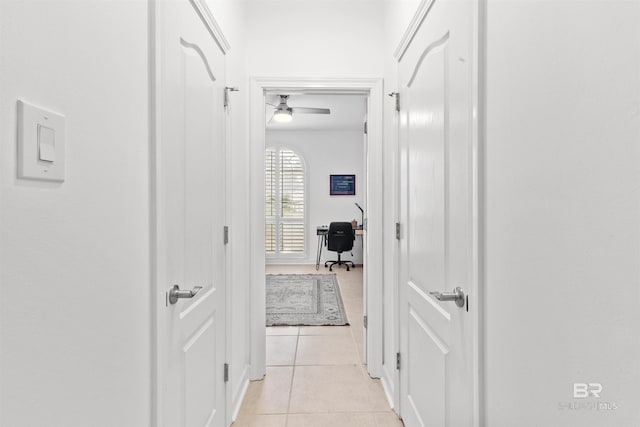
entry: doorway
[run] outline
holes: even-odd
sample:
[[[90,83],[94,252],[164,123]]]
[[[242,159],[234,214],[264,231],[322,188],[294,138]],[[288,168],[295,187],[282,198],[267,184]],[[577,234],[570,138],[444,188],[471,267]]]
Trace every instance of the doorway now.
[[[250,384],[239,420],[253,419],[254,414],[261,422],[276,422],[276,418],[285,418],[290,425],[307,425],[311,422],[322,421],[326,426],[346,417],[354,424],[367,420],[392,425],[400,422],[389,407],[380,381],[372,378],[379,377],[382,363],[382,340],[381,331],[382,315],[382,109],[382,79],[331,79],[327,80],[279,78],[254,78],[251,87],[251,248],[251,323],[251,378],[265,380]],[[328,221],[306,217],[306,251],[297,261],[291,253],[288,265],[265,264],[266,233],[265,208],[265,152],[269,146],[265,130],[269,116],[265,114],[265,103],[275,104],[269,94],[302,93],[310,99],[314,96],[348,95],[366,100],[367,132],[365,143],[363,128],[360,132],[364,170],[357,177],[357,193],[367,190],[362,199],[363,217],[351,198],[345,203],[351,206],[345,219],[367,223],[365,239],[354,242],[362,246],[364,269],[360,265],[348,272],[345,267],[334,267],[344,298],[352,300],[345,303],[348,316],[358,316],[348,321],[362,330],[363,314],[367,314],[369,327],[357,338],[349,326],[324,328],[284,327],[269,331],[269,347],[267,352],[267,329],[265,325],[265,273],[329,273],[323,259],[316,271],[317,239],[314,228]],[[314,401],[327,403],[327,408],[306,407],[314,404],[300,397],[315,393],[321,397]],[[322,384],[334,383],[330,376],[335,376],[337,387],[328,391]],[[327,346],[343,341],[336,351],[327,351]],[[329,176],[321,189],[329,197]],[[315,107],[323,106],[301,101],[300,105]],[[367,336],[366,345],[357,349],[357,343],[363,341]],[[367,365],[363,365],[361,355],[367,353]],[[360,286],[359,306],[354,295]],[[338,396],[354,390],[347,398]],[[293,153],[302,154],[294,147],[289,147]],[[324,351],[312,351],[315,345]],[[293,241],[289,249],[296,249]],[[339,385],[340,380],[350,385]],[[279,351],[273,354],[274,345]]]
[[[307,94],[296,91],[283,93],[267,91],[265,114],[265,255],[267,279],[266,367],[287,366],[314,364],[366,363],[364,327],[363,278],[365,232],[362,227],[367,190],[365,165],[366,139],[365,127],[367,96],[360,94]],[[333,222],[342,222],[353,234],[339,241],[343,250],[339,256],[330,250],[337,240],[330,237],[328,227]],[[279,121],[279,115],[284,115],[285,122]],[[337,259],[346,264],[334,264]],[[314,348],[312,358],[307,354]]]
[[[365,224],[367,236],[363,243],[364,261],[364,314],[368,319],[368,327],[364,334],[366,338],[367,369],[370,376],[379,377],[382,364],[382,283],[382,154],[382,79],[317,79],[295,78],[253,78],[251,82],[251,212],[251,312],[252,316],[251,335],[251,379],[262,379],[266,372],[266,362],[265,291],[264,287],[265,269],[265,215],[264,171],[266,142],[265,131],[266,127],[265,106],[267,94],[295,92],[309,94],[363,95],[367,98],[368,141],[366,145],[367,195],[364,210],[367,214]]]

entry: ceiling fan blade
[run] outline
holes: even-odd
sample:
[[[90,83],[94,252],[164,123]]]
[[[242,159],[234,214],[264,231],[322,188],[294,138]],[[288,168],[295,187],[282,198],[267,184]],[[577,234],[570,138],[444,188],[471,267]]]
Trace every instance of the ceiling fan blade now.
[[[292,107],[293,113],[312,114],[330,114],[330,109],[326,108],[316,108],[296,107]]]

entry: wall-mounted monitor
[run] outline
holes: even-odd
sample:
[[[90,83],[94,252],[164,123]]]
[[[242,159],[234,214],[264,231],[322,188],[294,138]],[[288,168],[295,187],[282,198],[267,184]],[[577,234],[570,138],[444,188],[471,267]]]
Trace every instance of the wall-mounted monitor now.
[[[333,196],[356,195],[356,175],[330,175],[330,195]]]

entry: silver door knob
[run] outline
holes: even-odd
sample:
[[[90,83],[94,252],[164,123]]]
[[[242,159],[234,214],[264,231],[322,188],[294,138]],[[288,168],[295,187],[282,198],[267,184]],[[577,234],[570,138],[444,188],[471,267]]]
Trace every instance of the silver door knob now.
[[[465,304],[465,294],[461,287],[457,287],[451,292],[442,292],[444,293],[436,292],[430,292],[430,294],[440,301],[454,301],[458,307],[463,307]]]
[[[202,288],[202,286],[196,286],[191,290],[180,290],[179,285],[175,284],[169,292],[169,302],[174,305],[179,299],[184,298],[193,298]]]

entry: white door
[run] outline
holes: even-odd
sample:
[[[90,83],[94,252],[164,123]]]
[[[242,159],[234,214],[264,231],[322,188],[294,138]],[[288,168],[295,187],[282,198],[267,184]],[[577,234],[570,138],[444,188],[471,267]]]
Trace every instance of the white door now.
[[[474,413],[473,312],[477,307],[468,307],[467,294],[475,291],[474,256],[474,226],[473,128],[473,9],[470,1],[435,0],[408,49],[399,61],[400,121],[401,226],[400,339],[401,414],[406,426],[464,427],[473,425]],[[453,300],[441,301],[435,293],[446,294]],[[453,293],[458,286],[463,293]]]
[[[359,222],[362,227],[361,241],[363,270],[362,274],[363,292],[363,313],[367,320],[369,316],[368,309],[368,285],[367,287],[369,261],[368,260],[368,245],[365,222],[365,212],[369,212],[367,203],[369,187],[366,183],[369,183],[368,170],[368,122],[368,117],[366,114],[364,118],[363,149],[363,159],[365,183],[363,206],[359,206],[359,209],[362,209]],[[364,364],[368,364],[368,334],[367,325],[363,323],[362,335],[363,339],[362,346],[363,351],[361,357]],[[367,113],[369,110],[369,99],[367,96]],[[366,206],[367,210],[363,211]],[[355,242],[358,243],[358,238]]]
[[[158,351],[158,410],[159,424],[168,427],[193,426],[224,426],[226,405],[224,375],[225,353],[225,247],[224,238],[225,208],[224,55],[208,31],[193,3],[187,0],[158,1],[157,88],[157,215]],[[170,289],[176,285],[184,292],[172,301]]]

